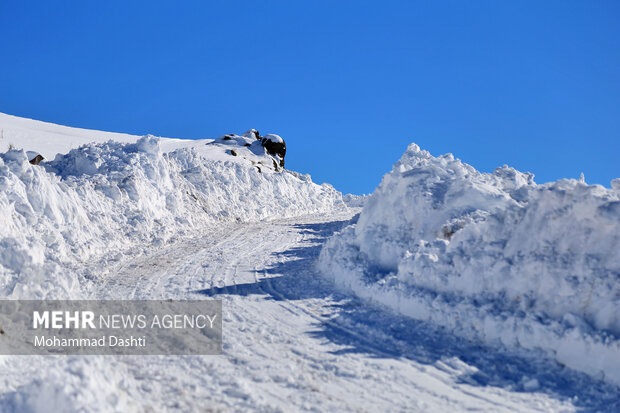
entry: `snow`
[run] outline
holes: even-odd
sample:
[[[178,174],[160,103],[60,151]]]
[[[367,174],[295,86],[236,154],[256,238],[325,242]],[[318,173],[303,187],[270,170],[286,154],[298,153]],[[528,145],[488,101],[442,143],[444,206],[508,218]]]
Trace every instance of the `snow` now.
[[[111,140],[118,143],[136,143],[141,136],[119,133],[76,128],[12,116],[0,112],[0,152],[7,152],[9,148],[22,149],[30,153],[29,160],[40,153],[48,162],[54,159],[57,154],[64,154],[83,145],[93,143],[105,143]],[[261,170],[265,168],[274,169],[272,159],[256,139],[252,133],[259,134],[254,128],[239,136],[231,133],[232,141],[224,141],[222,137],[218,139],[180,139],[159,137],[160,148],[164,152],[169,152],[183,148],[192,148],[203,157],[210,160],[229,161],[233,158],[230,154],[231,144],[239,156],[234,161],[245,165],[258,166]],[[252,144],[251,148],[243,147],[245,143]]]
[[[358,208],[363,207],[365,203],[369,197],[369,195],[361,195],[347,194],[343,196],[343,200],[347,206],[355,208]]]
[[[111,364],[103,357],[79,358],[71,359],[65,369],[51,369],[40,377],[22,386],[17,392],[11,393],[5,402],[3,411],[26,413],[50,412],[59,413],[70,413],[80,411],[102,412],[111,411],[137,411],[136,402],[127,396],[126,391],[136,391],[135,384],[128,382],[126,378],[129,373],[126,367],[115,363]]]
[[[89,130],[64,126],[0,113],[0,152],[6,152],[11,145],[17,149],[22,149],[39,153],[48,160],[54,159],[56,153],[66,153],[86,143],[95,142],[101,143],[110,140],[126,143],[135,141],[140,137],[127,134]]]
[[[533,355],[515,355],[454,338],[451,334],[371,306],[334,290],[333,285],[317,274],[313,266],[324,240],[348,222],[355,210],[249,223],[227,222],[212,230],[110,265],[106,274],[100,274],[104,268],[96,263],[91,264],[98,272],[88,297],[100,299],[188,299],[215,298],[223,299],[224,355],[175,357],[145,356],[107,357],[85,356],[55,357],[0,357],[0,410],[6,413],[59,411],[70,412],[161,411],[386,411],[455,411],[534,412],[613,411],[620,406],[618,390]]]
[[[261,143],[261,141],[254,138],[254,128],[240,136],[233,134],[223,136],[213,141],[207,142],[204,146],[200,145],[196,148],[202,156],[208,159],[222,159],[223,157],[227,159],[232,155],[252,166],[254,166],[261,171],[266,168],[269,169],[280,170],[273,164],[279,164],[279,160],[269,154]]]
[[[0,412],[232,411],[577,411],[614,411],[620,407],[620,394],[613,380],[617,365],[617,297],[605,288],[614,288],[618,191],[570,180],[538,187],[531,176],[506,167],[484,175],[450,157],[433,158],[413,146],[373,196],[342,195],[331,186],[314,184],[309,175],[276,168],[253,131],[211,139],[189,140],[127,135],[72,128],[0,114],[0,237],[0,297],[9,298],[158,299],[223,299],[224,355],[201,357],[0,356]],[[514,261],[514,271],[495,262],[502,253]],[[25,151],[41,153],[46,159],[35,167]],[[456,264],[466,280],[449,268]],[[316,263],[330,277],[320,277]],[[401,314],[387,310],[382,303],[398,310]],[[574,271],[562,279],[566,268]]]
[[[227,155],[228,141],[188,141],[165,139],[148,136],[135,139],[124,136],[130,143],[103,140],[110,136],[94,133],[95,138],[102,138],[103,143],[88,143],[36,166],[30,165],[24,150],[10,150],[0,155],[0,212],[3,224],[0,229],[0,294],[12,298],[79,298],[85,280],[78,280],[72,272],[63,270],[63,266],[118,257],[125,253],[137,253],[148,247],[169,243],[180,237],[195,235],[221,222],[247,222],[278,217],[287,217],[330,210],[344,206],[341,194],[328,184],[315,185],[308,176],[286,171],[274,174],[271,157],[252,152],[253,147],[235,146],[240,156]],[[54,142],[41,146],[48,157],[55,142],[62,149],[75,140],[89,140],[87,132],[8,117],[10,121],[4,131],[15,131],[16,125],[20,127],[22,140],[15,142],[24,147],[34,147],[43,141],[29,138],[37,135],[39,131]],[[74,134],[65,137],[63,131]]]
[[[504,166],[491,173],[481,173],[450,155],[434,157],[413,143],[367,201],[357,222],[327,242],[321,254],[320,269],[341,287],[368,299],[388,306],[406,315],[443,326],[458,335],[510,347],[543,351],[563,364],[616,384],[620,382],[620,191],[586,183],[578,180],[566,180],[540,185],[535,184],[532,175]]]
[[[276,143],[284,143],[284,140],[278,135],[272,134],[268,134],[264,136],[263,139]]]

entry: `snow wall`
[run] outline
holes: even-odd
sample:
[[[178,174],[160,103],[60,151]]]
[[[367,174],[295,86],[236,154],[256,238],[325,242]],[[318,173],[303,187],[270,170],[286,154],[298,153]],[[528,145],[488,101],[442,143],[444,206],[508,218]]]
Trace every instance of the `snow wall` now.
[[[287,171],[280,173],[265,171],[234,161],[205,160],[191,148],[162,153],[157,138],[146,136],[133,143],[112,142],[86,145],[38,166],[30,165],[24,151],[13,150],[0,154],[0,295],[6,298],[81,298],[84,279],[79,279],[71,265],[118,258],[125,252],[137,253],[142,249],[163,244],[181,236],[197,234],[221,222],[241,222],[328,211],[343,204],[342,195],[331,186],[313,184],[309,176]]]
[[[437,324],[463,337],[509,347],[541,350],[564,365],[620,385],[620,180],[612,180],[612,189],[575,180],[564,180],[542,185],[534,184],[533,175],[504,166],[491,173],[481,173],[448,154],[436,158],[412,143],[368,200],[356,222],[328,240],[320,254],[319,269],[339,286],[373,302],[388,306],[405,315]]]

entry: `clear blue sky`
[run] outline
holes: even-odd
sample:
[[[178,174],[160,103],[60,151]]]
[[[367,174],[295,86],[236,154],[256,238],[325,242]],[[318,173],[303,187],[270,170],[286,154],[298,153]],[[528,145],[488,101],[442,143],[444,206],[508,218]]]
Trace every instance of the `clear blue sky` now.
[[[0,1],[0,112],[84,128],[188,138],[209,137],[256,128],[263,133],[278,133],[288,142],[287,167],[312,174],[315,181],[331,183],[344,192],[370,193],[411,141],[435,155],[450,152],[484,172],[504,164],[535,173],[539,183],[584,173],[588,182],[609,185],[609,180],[620,175],[620,1],[488,1],[275,1],[124,2]]]

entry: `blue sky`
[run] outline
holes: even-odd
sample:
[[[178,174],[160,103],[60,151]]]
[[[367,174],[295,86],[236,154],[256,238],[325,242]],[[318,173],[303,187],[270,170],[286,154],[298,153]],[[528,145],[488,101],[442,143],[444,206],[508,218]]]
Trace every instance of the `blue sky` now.
[[[256,128],[263,133],[278,133],[288,142],[287,167],[312,174],[314,181],[331,183],[344,192],[370,193],[411,141],[435,155],[449,152],[485,172],[504,164],[535,173],[539,183],[566,177],[577,178],[583,171],[588,182],[607,185],[620,174],[620,1],[492,1],[356,1],[114,2],[0,2],[0,112],[84,128],[188,138],[211,137]]]

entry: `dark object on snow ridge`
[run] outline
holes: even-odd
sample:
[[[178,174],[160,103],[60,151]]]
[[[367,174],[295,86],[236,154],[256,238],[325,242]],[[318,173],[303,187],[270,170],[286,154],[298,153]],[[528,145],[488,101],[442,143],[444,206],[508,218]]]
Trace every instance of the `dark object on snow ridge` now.
[[[286,145],[283,139],[277,135],[267,135],[264,137],[262,137],[261,142],[262,146],[266,149],[269,154],[275,157],[279,160],[280,167],[284,168],[284,160],[286,152]]]
[[[41,161],[45,159],[42,155],[38,154],[35,157],[30,160],[29,159],[29,163],[34,165],[38,165],[40,162]]]
[[[268,134],[262,137],[257,129],[250,129],[243,134],[242,137],[256,140],[259,142],[248,142],[247,139],[244,143],[242,139],[237,139],[236,141],[238,145],[251,148],[250,150],[256,155],[262,155],[263,151],[257,147],[259,143],[273,160],[274,168],[277,171],[284,167],[284,160],[286,153],[286,145],[284,141],[280,136],[273,134]],[[227,134],[217,140],[227,141],[231,140],[237,136],[233,134]],[[239,156],[239,152],[231,150],[228,153],[234,156]]]

